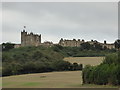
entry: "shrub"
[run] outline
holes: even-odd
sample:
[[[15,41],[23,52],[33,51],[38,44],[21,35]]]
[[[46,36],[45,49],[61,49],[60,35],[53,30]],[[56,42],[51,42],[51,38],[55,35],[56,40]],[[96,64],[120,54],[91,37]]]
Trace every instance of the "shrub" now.
[[[96,66],[86,66],[83,70],[83,83],[88,84],[95,84],[104,85],[108,84],[113,85],[120,85],[120,75],[119,77],[120,73],[120,65],[119,60],[120,60],[118,56],[118,54],[114,54],[110,55],[107,55],[104,61],[100,65]]]

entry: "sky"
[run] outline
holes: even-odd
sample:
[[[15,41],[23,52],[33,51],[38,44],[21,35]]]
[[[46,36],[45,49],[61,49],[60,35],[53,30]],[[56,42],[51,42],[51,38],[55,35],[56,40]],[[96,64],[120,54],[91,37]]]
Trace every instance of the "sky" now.
[[[28,33],[32,32],[36,34],[41,34],[42,36],[42,42],[47,41],[51,41],[54,43],[58,43],[61,38],[66,39],[74,39],[72,38],[79,39],[83,39],[86,41],[90,41],[91,39],[96,40],[102,43],[105,39],[108,43],[113,43],[118,37],[118,3],[116,2],[67,2],[3,2],[2,5],[2,42],[0,42],[0,43],[7,42],[17,43],[17,44],[21,43],[21,31],[23,30],[23,26],[26,26],[26,30]]]

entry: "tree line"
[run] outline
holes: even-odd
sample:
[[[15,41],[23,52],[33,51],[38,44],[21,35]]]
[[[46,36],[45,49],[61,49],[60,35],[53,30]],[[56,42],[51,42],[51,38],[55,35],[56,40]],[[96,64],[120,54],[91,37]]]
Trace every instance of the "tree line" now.
[[[120,85],[120,51],[119,53],[107,55],[105,58],[105,60],[101,64],[97,66],[93,66],[87,65],[83,70],[83,83],[86,84],[91,84],[106,85]]]
[[[97,42],[93,44],[91,44],[88,42],[83,43],[79,46],[81,47],[63,47],[59,45],[55,45],[51,47],[47,47],[55,51],[56,52],[61,53],[63,55],[69,57],[67,56],[78,57],[88,57],[101,56],[105,56],[107,54],[117,52],[115,51],[119,50],[120,46],[120,40],[119,39],[114,42],[115,48],[116,49],[110,49],[106,47],[104,47],[98,43]],[[16,44],[13,43],[3,43],[2,46],[2,51],[8,51],[12,49],[14,49],[14,45]]]

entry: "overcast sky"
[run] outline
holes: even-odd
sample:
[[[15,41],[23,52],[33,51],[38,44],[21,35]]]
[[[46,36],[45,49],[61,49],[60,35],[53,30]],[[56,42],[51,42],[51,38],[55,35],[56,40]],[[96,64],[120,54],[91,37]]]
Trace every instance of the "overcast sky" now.
[[[21,41],[21,31],[23,30],[23,26],[26,26],[26,31],[31,32],[31,31],[36,34],[41,34],[42,36],[42,42],[47,41],[52,41],[57,44],[60,39],[60,38],[69,39],[74,39],[72,38],[79,39],[83,39],[86,41],[88,41],[92,39],[95,40],[102,42],[105,40],[110,43],[114,42],[118,37],[118,3],[109,2],[105,3],[106,2],[101,3],[97,2],[98,3],[90,2],[84,2],[86,3],[81,2],[77,2],[73,3],[74,2],[69,2],[65,3],[65,2],[56,3],[50,2],[51,3],[45,2],[25,2],[13,2],[9,3],[7,2],[2,3],[2,42],[7,42],[20,43]]]

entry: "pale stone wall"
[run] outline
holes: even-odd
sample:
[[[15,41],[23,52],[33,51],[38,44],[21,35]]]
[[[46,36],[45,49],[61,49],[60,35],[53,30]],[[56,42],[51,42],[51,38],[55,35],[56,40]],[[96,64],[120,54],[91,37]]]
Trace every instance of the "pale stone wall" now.
[[[63,40],[62,37],[58,44],[65,47],[79,47],[81,43],[85,42],[84,41],[80,41],[80,39],[76,40],[77,39],[69,40]]]
[[[113,44],[104,44],[103,46],[108,48],[109,49],[115,49],[115,45]]]
[[[47,47],[50,47],[54,45],[53,42],[46,41],[46,42],[39,44]]]
[[[18,48],[21,47],[21,44],[18,44],[14,45],[14,48]]]

